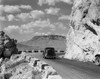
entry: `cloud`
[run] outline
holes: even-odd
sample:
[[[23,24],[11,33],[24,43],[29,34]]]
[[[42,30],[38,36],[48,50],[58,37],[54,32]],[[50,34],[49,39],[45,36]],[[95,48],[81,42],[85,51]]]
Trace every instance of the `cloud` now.
[[[9,26],[3,29],[6,30],[4,31],[11,33],[13,31],[19,31],[20,29],[20,27],[19,26],[11,25],[13,26]]]
[[[55,26],[54,25],[50,23],[49,19],[45,20],[40,20],[42,19],[35,21],[34,22],[30,22],[26,24],[22,24],[21,26],[17,26],[13,25],[7,27],[6,26],[4,30],[7,32],[11,32],[10,33],[16,30],[17,31],[21,33],[30,33],[31,31],[31,34],[34,30],[34,28],[38,27],[44,29],[42,28],[46,28],[46,27],[51,29],[51,30],[55,28]]]
[[[36,28],[41,28],[42,29],[47,28],[51,28],[49,29],[54,30],[55,29],[55,25],[49,22],[51,21],[49,19],[45,20],[42,20],[40,19],[33,22],[30,22],[26,24],[21,25],[21,29],[27,30],[28,28],[28,30]]]
[[[50,35],[52,33],[50,32],[45,32],[47,33],[43,32],[35,32],[34,35]]]
[[[21,29],[20,32],[22,34],[26,34],[35,32],[34,31],[34,29]]]
[[[61,0],[61,1],[66,3],[71,4],[73,3],[73,0]]]
[[[32,10],[32,7],[29,5],[21,5],[20,8],[23,9]]]
[[[26,21],[28,19],[35,19],[39,18],[44,15],[44,12],[40,10],[33,10],[28,13],[21,13],[16,15],[17,18],[23,20],[21,21]]]
[[[6,31],[7,33],[11,33],[15,32],[15,31],[20,33],[21,34],[28,33],[32,33],[33,31],[33,29],[29,29],[29,27],[27,28],[23,28],[24,25],[20,26],[13,25],[6,27],[5,26],[4,31]]]
[[[47,27],[53,29],[56,27],[54,26],[50,23],[49,19],[45,20],[38,19],[40,20],[37,20],[33,22],[31,22],[27,24],[21,25],[21,28],[24,29],[32,29],[36,27],[42,28],[46,28]]]
[[[38,20],[33,23],[35,27],[39,27],[44,28],[45,27],[49,27],[50,23],[50,21],[48,20],[43,20],[43,22],[40,18],[40,20]]]
[[[59,22],[55,23],[54,23],[56,27],[61,29],[63,30],[67,29],[66,28],[63,23]]]
[[[4,16],[0,16],[0,21],[6,21],[6,18]]]
[[[59,17],[58,20],[70,20],[71,18],[71,16],[69,15],[63,15]]]
[[[56,2],[59,2],[59,0],[39,0],[38,3],[41,7],[42,5],[42,4],[55,5]]]
[[[60,10],[60,8],[55,8],[51,7],[47,9],[45,9],[45,12],[48,14],[54,15],[58,14],[58,13]]]
[[[38,3],[38,5],[42,6],[43,4],[54,5],[56,4],[54,3],[60,2],[64,2],[70,4],[74,3],[73,2],[73,0],[39,0]]]
[[[16,18],[23,20],[21,21],[25,21],[30,18],[31,18],[31,17],[30,13],[21,13],[15,16],[18,17]]]
[[[56,27],[52,24],[51,24],[49,19],[45,20],[40,20],[42,19],[36,21],[32,24],[36,27],[38,27],[43,28],[48,27],[52,29],[54,29]]]
[[[30,15],[33,17],[31,18],[41,17],[39,16],[44,15],[44,12],[40,10],[34,10],[30,12]]]
[[[8,21],[11,21],[16,20],[15,16],[11,14],[7,16]]]
[[[4,9],[3,5],[0,5],[0,17],[2,14]]]
[[[26,29],[26,31],[29,30],[33,30],[31,29],[35,30],[33,29],[38,27],[41,28],[42,28],[42,29],[47,27],[51,28],[55,28],[54,27],[50,27],[51,25],[49,20],[43,20],[39,19],[41,20],[37,20],[33,22],[30,22],[26,24],[21,25],[21,27],[20,28],[25,31]]]
[[[33,10],[27,13],[22,13],[14,15],[12,14],[6,15],[8,21],[14,21],[12,20],[19,21],[21,20],[22,21],[27,21],[29,19],[34,19],[32,20],[37,19],[44,15],[44,12],[40,10]],[[2,17],[1,19],[3,19]]]
[[[33,8],[29,5],[19,5],[21,6],[17,5],[12,6],[14,5],[0,5],[0,10],[1,12],[12,13],[21,12],[21,9],[24,9],[29,10],[27,9],[31,10]]]
[[[21,11],[18,5],[14,6],[8,5],[3,6],[5,5],[1,5],[3,9],[4,12],[9,13],[21,12]]]

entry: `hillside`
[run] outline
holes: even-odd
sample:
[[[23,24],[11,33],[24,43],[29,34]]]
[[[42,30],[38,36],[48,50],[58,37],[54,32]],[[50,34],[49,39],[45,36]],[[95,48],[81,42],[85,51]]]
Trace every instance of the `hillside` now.
[[[60,49],[65,50],[66,48],[66,42],[65,44],[66,40],[65,36],[57,35],[44,35],[40,36],[35,36],[31,39],[27,41],[19,43],[21,44],[31,46],[39,48],[37,49],[42,49],[48,46],[53,47],[57,48],[55,49]]]
[[[25,45],[18,43],[17,46],[18,50],[31,50],[39,48],[40,47],[32,46]]]

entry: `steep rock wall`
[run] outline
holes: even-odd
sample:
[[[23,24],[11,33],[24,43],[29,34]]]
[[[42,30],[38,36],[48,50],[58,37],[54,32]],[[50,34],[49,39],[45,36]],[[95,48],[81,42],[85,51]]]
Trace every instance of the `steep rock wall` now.
[[[75,59],[81,61],[92,61],[96,58],[94,58],[96,54],[100,54],[100,0],[74,0],[72,11],[71,15],[70,28],[69,32],[67,36],[67,52],[66,50],[65,58],[71,59]]]

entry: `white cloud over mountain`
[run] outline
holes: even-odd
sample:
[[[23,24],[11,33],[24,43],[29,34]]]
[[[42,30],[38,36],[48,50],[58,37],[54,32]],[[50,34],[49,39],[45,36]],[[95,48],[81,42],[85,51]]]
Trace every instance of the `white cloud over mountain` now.
[[[8,22],[9,21],[11,21],[16,20],[15,16],[11,14],[7,15]]]
[[[71,16],[69,15],[62,15],[57,19],[60,20],[71,20]]]
[[[7,15],[8,22],[9,21],[15,21],[13,20],[17,21],[21,21],[19,20],[23,21],[27,21],[29,19],[35,19],[39,18],[44,15],[44,12],[40,10],[33,10],[27,13],[20,13],[15,15],[11,14]]]
[[[48,35],[52,33],[50,32],[46,32],[48,33],[42,32],[35,32],[34,35]]]
[[[30,13],[19,13],[21,14],[17,14],[16,17],[20,20],[25,21],[30,18],[31,18],[31,17]]]
[[[0,21],[5,21],[7,19],[3,16],[0,16]]]
[[[13,26],[9,26],[4,29],[5,31],[11,33],[13,31],[19,31],[20,29],[20,27],[19,26],[11,25]]]
[[[15,5],[17,6],[12,6],[8,5],[4,6],[5,5],[1,5],[3,9],[4,12],[9,13],[21,12],[20,8],[18,7],[20,6]]]
[[[12,13],[21,12],[21,9],[24,9],[29,10],[27,9],[31,10],[33,8],[29,5],[19,5],[21,6],[17,5],[13,5],[15,6],[9,5],[0,5],[0,10],[1,12]]]
[[[33,22],[30,22],[26,24],[24,24],[20,26],[12,25],[7,27],[6,26],[4,30],[7,32],[11,32],[15,30],[19,31],[21,33],[26,33],[27,32],[28,34],[29,30],[31,33],[34,29],[34,28],[38,27],[41,28],[45,28],[46,27],[51,29],[51,30],[55,28],[55,26],[54,25],[50,23],[49,19],[45,20],[40,20],[42,19],[38,20],[37,20]]]
[[[44,15],[44,12],[40,10],[34,10],[30,12],[30,14],[32,17],[33,18],[40,17],[38,16]]]
[[[33,8],[29,5],[21,5],[20,8],[23,9],[31,10]]]
[[[58,22],[54,24],[56,25],[54,26],[56,26],[61,29],[64,30],[67,28],[62,24],[64,23]]]
[[[60,2],[64,2],[70,4],[72,4],[73,0],[39,0],[38,3],[41,7],[43,4],[54,5],[56,4],[54,3]]]
[[[54,15],[57,15],[60,10],[60,8],[55,8],[51,7],[47,9],[45,9],[45,12],[48,14]]]

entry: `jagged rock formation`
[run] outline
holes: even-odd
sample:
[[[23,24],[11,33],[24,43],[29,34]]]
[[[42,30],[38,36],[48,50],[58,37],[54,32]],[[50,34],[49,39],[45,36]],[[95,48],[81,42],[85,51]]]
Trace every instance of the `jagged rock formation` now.
[[[45,62],[38,59],[33,56],[35,55],[30,54],[30,55],[24,52],[23,52],[20,54],[12,55],[10,59],[6,60],[8,59],[3,60],[3,62],[0,58],[0,79],[62,79],[62,78],[61,76],[57,74],[56,70],[51,66],[49,65]]]
[[[74,1],[71,15],[70,28],[69,32],[67,36],[67,52],[66,50],[65,58],[72,59],[74,59],[82,61],[92,61],[96,58],[94,58],[96,54],[100,54],[100,0],[72,0]]]
[[[4,31],[0,31],[0,58],[10,58],[12,54],[17,54],[18,52],[18,50],[16,46],[17,42],[17,40],[11,38],[7,35],[6,35]]]

